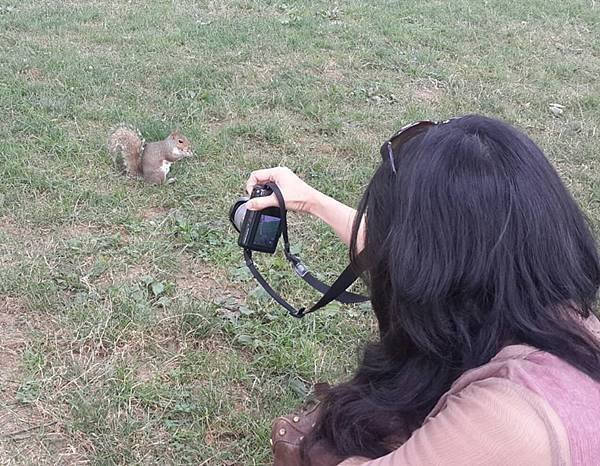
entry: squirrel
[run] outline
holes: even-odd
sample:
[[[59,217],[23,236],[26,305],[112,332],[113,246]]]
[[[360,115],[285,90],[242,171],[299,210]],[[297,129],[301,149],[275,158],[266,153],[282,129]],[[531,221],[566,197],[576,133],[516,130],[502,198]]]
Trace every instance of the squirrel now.
[[[182,159],[193,155],[190,142],[178,129],[173,130],[164,141],[146,143],[138,130],[125,125],[118,125],[111,133],[108,139],[108,150],[116,165],[125,173],[134,177],[142,178],[147,182],[155,184],[164,184],[167,180],[167,175],[172,164]],[[170,178],[167,183],[175,182],[175,178]]]

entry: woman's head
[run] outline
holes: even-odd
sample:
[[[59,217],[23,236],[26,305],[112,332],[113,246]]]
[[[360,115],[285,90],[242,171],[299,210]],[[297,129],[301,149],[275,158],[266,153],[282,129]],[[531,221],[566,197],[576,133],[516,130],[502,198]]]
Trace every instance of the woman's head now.
[[[361,202],[353,236],[353,259],[357,261],[356,244],[359,219],[366,215],[366,244],[360,263],[366,266],[373,308],[379,322],[380,340],[367,346],[353,380],[334,388],[324,405],[321,419],[307,444],[321,439],[331,442],[340,455],[382,456],[388,449],[385,438],[393,433],[409,433],[419,426],[440,397],[464,371],[489,361],[504,345],[523,342],[556,355],[600,381],[600,344],[581,324],[581,317],[588,317],[600,284],[600,267],[597,247],[585,218],[540,149],[525,134],[500,121],[479,116],[468,116],[433,126],[421,126],[392,152],[393,166],[387,155],[371,180]]]
[[[593,304],[600,282],[600,268],[596,244],[583,215],[542,152],[531,139],[508,124],[480,116],[467,116],[433,126],[425,126],[393,152],[393,163],[386,157],[368,186],[360,210],[366,213],[366,251],[373,262],[370,271],[374,305],[384,334],[388,328],[408,332],[418,349],[443,357],[462,344],[464,356],[469,356],[472,345],[483,346],[525,339],[531,327],[542,328],[544,319],[561,317],[568,306],[587,316]]]

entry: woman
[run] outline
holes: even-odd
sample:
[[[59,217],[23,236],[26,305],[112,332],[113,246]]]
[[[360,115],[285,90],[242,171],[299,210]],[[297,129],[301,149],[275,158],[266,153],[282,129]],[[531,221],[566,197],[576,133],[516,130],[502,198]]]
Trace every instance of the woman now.
[[[506,123],[479,116],[467,116],[439,123],[421,122],[404,129],[382,146],[382,162],[368,185],[357,212],[318,192],[283,167],[253,172],[247,186],[272,181],[280,186],[289,209],[323,218],[350,247],[352,259],[364,268],[380,333],[378,341],[367,346],[352,381],[333,387],[322,404],[316,425],[302,443],[303,464],[385,466],[400,465],[467,464],[588,465],[600,463],[600,325],[592,313],[600,283],[600,263],[596,244],[584,216],[541,151],[529,138]],[[248,209],[258,209],[277,204],[273,197],[249,201]]]

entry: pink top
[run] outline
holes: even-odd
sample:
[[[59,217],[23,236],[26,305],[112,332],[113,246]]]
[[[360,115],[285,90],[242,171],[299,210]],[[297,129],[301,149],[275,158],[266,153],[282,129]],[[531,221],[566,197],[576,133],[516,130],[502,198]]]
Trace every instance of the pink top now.
[[[517,465],[568,465],[581,466],[600,465],[600,384],[552,354],[524,345],[512,345],[504,348],[488,363],[463,374],[441,398],[424,423],[401,447],[382,458],[370,461],[363,458],[352,458],[342,462],[339,466],[462,465],[510,466]],[[600,338],[600,322],[593,316],[585,323]]]

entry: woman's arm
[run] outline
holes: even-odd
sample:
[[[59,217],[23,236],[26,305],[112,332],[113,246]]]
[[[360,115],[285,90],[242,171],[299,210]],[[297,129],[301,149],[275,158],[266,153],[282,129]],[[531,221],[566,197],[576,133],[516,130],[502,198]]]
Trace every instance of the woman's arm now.
[[[307,184],[286,167],[276,167],[252,172],[246,184],[246,188],[249,194],[255,185],[271,182],[277,184],[281,191],[285,201],[287,209],[291,211],[307,213],[319,218],[329,225],[337,235],[346,245],[350,244],[352,228],[356,214],[356,210],[324,194]],[[247,208],[251,210],[261,210],[265,208],[278,205],[276,197],[272,195],[267,197],[251,199],[247,204]],[[364,242],[364,222],[362,222],[358,240],[360,251]]]
[[[319,196],[314,204],[310,213],[319,218],[329,225],[337,235],[346,245],[350,245],[352,229],[356,214],[356,210],[324,194],[319,192]],[[362,222],[358,240],[361,250],[364,243],[364,222]]]

